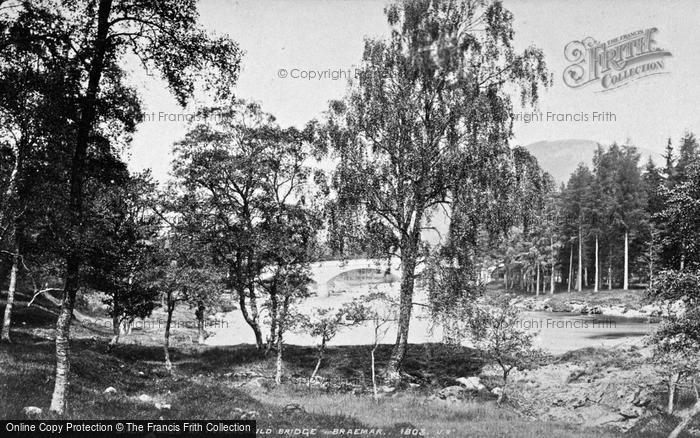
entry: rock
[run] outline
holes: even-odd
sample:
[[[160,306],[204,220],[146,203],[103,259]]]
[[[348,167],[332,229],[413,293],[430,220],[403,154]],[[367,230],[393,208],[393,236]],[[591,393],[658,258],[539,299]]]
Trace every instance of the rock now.
[[[118,391],[115,388],[110,386],[111,387],[106,388],[103,392],[105,394],[114,394]]]
[[[640,390],[635,396],[632,402],[632,404],[638,407],[644,407],[650,404],[651,402],[651,398],[649,394],[648,394],[646,390]]]
[[[581,395],[574,399],[571,404],[573,408],[579,408],[585,406],[586,403],[588,399],[585,395]]]
[[[586,370],[582,368],[577,366],[573,366],[570,371],[566,374],[566,376],[564,380],[564,383],[570,383],[574,382],[584,375]]]
[[[619,414],[625,418],[626,419],[636,418],[640,417],[643,413],[643,409],[639,407],[633,406],[628,406],[624,407],[619,410]]]
[[[456,401],[464,399],[468,390],[462,386],[458,386],[454,385],[456,386],[451,386],[443,388],[436,394],[438,398],[445,400],[452,401]]]
[[[145,403],[149,403],[152,402],[152,397],[146,394],[141,394],[138,398],[138,400]]]
[[[171,404],[167,403],[162,403],[162,404],[157,402],[155,405],[156,409],[163,410],[170,410],[171,408]]]
[[[590,426],[602,426],[607,425],[618,422],[620,420],[620,416],[616,414],[610,413],[611,414],[606,414],[599,416],[597,416],[587,423]]]
[[[381,392],[386,393],[390,393],[395,391],[396,389],[395,387],[391,387],[384,385],[379,388]]]
[[[258,411],[247,411],[249,412],[245,412],[241,417],[241,419],[245,419],[254,420],[258,418],[260,414],[259,413]]]
[[[284,413],[288,414],[295,413],[304,413],[305,411],[303,407],[298,404],[292,403],[286,405],[283,409]]]
[[[41,408],[34,406],[28,406],[23,408],[23,413],[28,417],[35,417],[41,415],[43,411]]]
[[[503,393],[503,389],[499,387],[494,387],[491,391],[491,393],[495,395],[500,397]]]
[[[474,376],[469,378],[461,377],[455,380],[462,385],[466,390],[475,391],[481,391],[485,389],[485,386],[481,383],[479,378]]]
[[[268,387],[267,386],[267,379],[264,377],[257,377],[250,379],[245,385],[249,387],[264,388]]]

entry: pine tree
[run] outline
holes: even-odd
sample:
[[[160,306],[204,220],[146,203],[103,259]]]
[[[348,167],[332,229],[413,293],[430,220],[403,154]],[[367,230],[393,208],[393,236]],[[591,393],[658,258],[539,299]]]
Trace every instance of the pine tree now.
[[[576,289],[580,292],[583,286],[584,244],[584,240],[590,231],[590,218],[591,214],[590,210],[593,180],[593,175],[586,165],[581,163],[571,176],[562,195],[564,223],[563,233],[568,237],[573,249],[574,241],[577,248],[577,262]],[[569,283],[571,283],[571,272],[569,275]]]

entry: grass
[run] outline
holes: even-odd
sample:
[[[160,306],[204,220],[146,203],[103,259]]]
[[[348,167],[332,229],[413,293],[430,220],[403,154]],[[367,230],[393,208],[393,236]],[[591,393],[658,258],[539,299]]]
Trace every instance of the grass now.
[[[160,339],[152,334],[136,333],[126,340],[136,342],[109,348],[108,342],[111,332],[100,324],[74,324],[72,346],[72,372],[66,419],[233,419],[254,410],[260,428],[270,428],[274,431],[287,428],[344,429],[364,429],[381,428],[385,436],[399,436],[409,429],[433,436],[441,435],[479,437],[564,437],[615,436],[613,432],[528,419],[507,406],[497,406],[490,397],[453,403],[431,398],[437,388],[453,384],[456,377],[475,375],[482,365],[475,351],[465,348],[451,348],[437,344],[410,345],[405,369],[419,381],[421,386],[384,394],[376,404],[369,394],[369,346],[329,347],[320,375],[340,380],[366,381],[366,392],[355,393],[333,389],[308,388],[292,381],[307,378],[315,363],[315,349],[288,345],[286,352],[285,374],[293,378],[278,387],[268,383],[258,386],[234,374],[245,372],[266,376],[273,376],[274,358],[260,356],[252,346],[206,347],[182,343],[171,351],[176,371],[170,375],[163,367]],[[51,329],[55,321],[55,312],[50,303],[39,300],[39,305],[28,308],[21,302],[16,307],[12,334],[13,343],[0,345],[0,417],[7,419],[23,419],[22,407],[37,406],[43,409],[45,418],[50,418],[48,407],[53,386],[54,343],[35,331]],[[391,346],[381,345],[377,353],[380,366],[388,360]],[[300,405],[304,411],[294,412],[284,408],[291,403]],[[170,403],[171,409],[157,409],[154,402]],[[142,394],[148,394],[153,401],[143,402],[137,399]],[[110,386],[116,389],[115,394],[105,394],[104,390]]]

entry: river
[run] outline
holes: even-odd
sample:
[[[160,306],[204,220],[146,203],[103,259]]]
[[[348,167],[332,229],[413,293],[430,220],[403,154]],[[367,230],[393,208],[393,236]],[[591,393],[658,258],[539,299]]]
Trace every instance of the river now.
[[[645,336],[651,333],[655,325],[642,318],[613,317],[601,315],[588,315],[560,312],[523,312],[521,320],[522,327],[536,334],[535,341],[537,345],[553,354],[589,347],[609,347],[621,345],[642,345]],[[239,310],[215,316],[217,320],[206,329],[213,334],[207,340],[207,345],[232,345],[255,342],[252,331],[242,318]],[[442,340],[442,329],[432,325],[424,308],[417,306],[414,311],[409,334],[409,343],[438,342]],[[332,345],[360,345],[371,344],[374,340],[374,329],[371,323],[365,324],[342,329],[331,342]],[[314,296],[304,301],[301,310],[307,311],[315,307],[323,308],[336,307],[362,293],[354,291],[330,296]],[[290,332],[285,337],[285,343],[300,345],[315,345],[320,341],[302,332]],[[393,343],[396,333],[395,327],[391,327],[379,342],[384,343]],[[414,301],[420,302],[426,298],[418,290]],[[395,284],[388,289],[395,292]]]

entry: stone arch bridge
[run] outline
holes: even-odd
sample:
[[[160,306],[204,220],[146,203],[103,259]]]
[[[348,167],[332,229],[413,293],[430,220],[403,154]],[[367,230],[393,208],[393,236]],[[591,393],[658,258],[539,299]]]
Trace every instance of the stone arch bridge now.
[[[329,296],[332,292],[337,291],[342,288],[343,278],[352,278],[359,279],[364,277],[368,277],[377,282],[388,282],[399,281],[401,274],[401,267],[398,258],[393,258],[390,260],[367,259],[335,260],[319,262],[311,264],[311,272],[314,283],[311,290],[315,290],[318,296]]]

